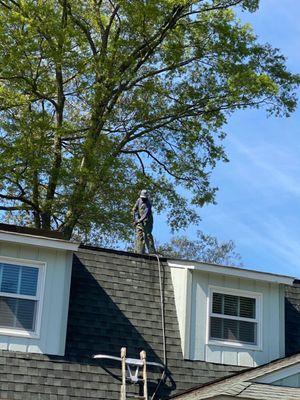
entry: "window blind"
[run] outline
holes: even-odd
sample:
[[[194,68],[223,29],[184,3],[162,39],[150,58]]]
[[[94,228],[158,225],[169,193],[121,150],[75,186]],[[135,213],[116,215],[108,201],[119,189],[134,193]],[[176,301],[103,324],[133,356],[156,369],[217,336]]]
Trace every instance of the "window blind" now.
[[[0,297],[0,327],[11,327],[19,329],[23,329],[27,330],[34,331],[35,327],[35,319],[36,301],[32,300],[23,299],[6,297]]]
[[[38,277],[38,268],[32,267],[0,263],[0,291],[6,293],[12,293],[31,296],[36,296]]]

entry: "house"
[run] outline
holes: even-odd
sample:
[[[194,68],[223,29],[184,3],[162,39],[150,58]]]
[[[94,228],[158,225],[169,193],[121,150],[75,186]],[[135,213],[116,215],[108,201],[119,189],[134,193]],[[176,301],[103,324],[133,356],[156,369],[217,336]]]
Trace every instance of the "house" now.
[[[249,398],[263,399],[268,397],[252,397],[262,387],[270,389],[269,398],[300,399],[300,359],[296,353],[300,351],[300,283],[287,276],[190,261],[160,259],[155,257],[93,247],[63,240],[59,233],[0,224],[0,400],[55,400],[120,399],[121,377],[121,363],[113,357],[119,357],[122,346],[127,348],[127,357],[137,359],[141,350],[145,350],[148,364],[148,398],[165,399],[174,396],[180,399],[236,398],[243,390]],[[142,387],[128,383],[128,388],[138,394]],[[151,367],[151,361],[166,366],[164,373],[159,368]],[[92,357],[101,354],[100,360]]]

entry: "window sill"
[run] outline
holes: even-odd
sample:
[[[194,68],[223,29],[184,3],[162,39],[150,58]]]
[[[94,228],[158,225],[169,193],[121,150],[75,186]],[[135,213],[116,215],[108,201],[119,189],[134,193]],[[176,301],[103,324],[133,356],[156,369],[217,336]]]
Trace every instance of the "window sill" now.
[[[40,334],[37,332],[31,332],[23,330],[19,330],[6,328],[0,328],[0,336],[19,337],[33,339],[38,339],[40,338]]]
[[[242,343],[225,341],[219,340],[210,340],[206,343],[207,345],[216,346],[229,347],[242,350],[250,350],[263,351],[262,346],[260,345],[256,345],[246,344]]]

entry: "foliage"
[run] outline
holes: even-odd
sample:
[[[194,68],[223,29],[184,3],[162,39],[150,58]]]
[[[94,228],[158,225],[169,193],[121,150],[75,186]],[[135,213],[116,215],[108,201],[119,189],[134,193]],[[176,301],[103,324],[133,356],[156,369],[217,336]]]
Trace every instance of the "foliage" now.
[[[145,187],[152,192],[156,211],[168,209],[170,225],[174,228],[184,227],[198,219],[195,208],[214,201],[216,188],[210,187],[210,173],[219,160],[227,161],[222,144],[222,128],[230,114],[238,109],[264,106],[271,114],[288,115],[296,106],[294,90],[299,83],[299,77],[287,71],[284,57],[268,44],[260,44],[249,25],[243,25],[234,14],[234,7],[254,12],[259,4],[257,0],[13,0],[1,0],[0,5],[0,190],[1,207],[7,221],[61,230],[69,238],[74,230],[87,233],[92,229],[105,236],[114,235],[118,239],[126,238],[130,229],[130,210],[139,190]],[[192,199],[190,205],[184,194],[188,192]]]
[[[175,258],[200,261],[218,264],[234,266],[242,266],[241,257],[235,250],[235,245],[232,240],[221,242],[215,237],[210,235],[205,234],[201,231],[197,231],[197,240],[191,240],[184,236],[176,236],[172,238],[170,242],[158,246],[158,253],[168,257]]]

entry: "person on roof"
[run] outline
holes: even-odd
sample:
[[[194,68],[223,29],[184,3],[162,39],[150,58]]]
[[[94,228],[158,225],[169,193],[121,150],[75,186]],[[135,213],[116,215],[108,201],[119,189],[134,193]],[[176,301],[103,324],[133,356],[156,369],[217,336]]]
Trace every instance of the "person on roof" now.
[[[141,190],[140,195],[134,206],[132,211],[133,215],[133,224],[136,230],[135,251],[137,253],[145,254],[145,248],[146,246],[150,255],[156,253],[154,242],[152,234],[153,224],[153,219],[152,208],[151,204],[147,190]]]

